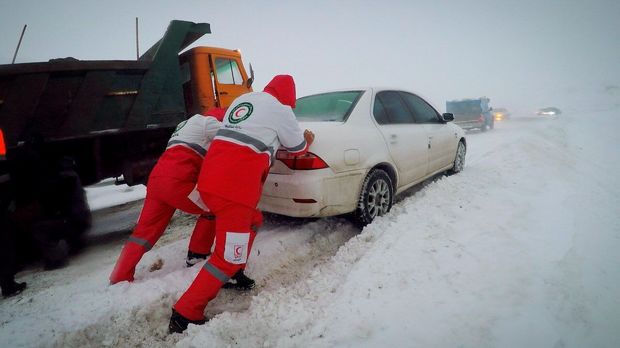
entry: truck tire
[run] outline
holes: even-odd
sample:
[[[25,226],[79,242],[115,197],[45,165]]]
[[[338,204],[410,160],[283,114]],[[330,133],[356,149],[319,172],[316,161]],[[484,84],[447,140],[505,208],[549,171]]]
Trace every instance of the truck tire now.
[[[389,176],[384,170],[378,169],[372,169],[363,182],[357,208],[353,214],[354,220],[360,227],[366,226],[372,222],[375,217],[383,215],[390,211],[393,201],[394,191],[392,181]]]

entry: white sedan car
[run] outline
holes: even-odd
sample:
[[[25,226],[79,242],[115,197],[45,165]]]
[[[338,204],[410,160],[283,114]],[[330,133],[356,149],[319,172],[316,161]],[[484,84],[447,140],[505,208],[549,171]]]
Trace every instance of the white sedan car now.
[[[324,217],[351,213],[355,220],[362,226],[390,210],[395,195],[440,172],[456,173],[463,169],[466,150],[465,132],[458,126],[450,122],[453,118],[452,114],[440,114],[427,102],[415,94],[400,90],[367,88],[363,89],[344,90],[308,96],[298,99],[294,111],[302,129],[306,128],[313,131],[317,137],[306,155],[294,157],[283,150],[279,150],[264,187],[259,207],[265,211],[295,217]]]

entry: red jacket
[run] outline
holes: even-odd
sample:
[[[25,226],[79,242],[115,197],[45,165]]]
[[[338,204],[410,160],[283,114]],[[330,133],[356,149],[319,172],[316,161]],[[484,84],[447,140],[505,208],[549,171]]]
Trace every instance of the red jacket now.
[[[235,99],[228,109],[221,128],[217,133],[203,162],[198,183],[198,190],[202,193],[212,194],[220,197],[252,208],[256,207],[260,198],[263,184],[267,176],[272,159],[280,146],[295,154],[304,154],[308,149],[303,134],[292,111],[296,100],[294,79],[288,75],[278,75],[265,87],[264,91],[245,94]]]
[[[153,178],[159,177],[174,178],[183,181],[188,181],[194,183],[198,181],[198,177],[203,159],[221,123],[213,116],[204,116],[197,114],[187,120],[180,123],[168,142],[167,149],[158,160],[149,177],[149,181]]]

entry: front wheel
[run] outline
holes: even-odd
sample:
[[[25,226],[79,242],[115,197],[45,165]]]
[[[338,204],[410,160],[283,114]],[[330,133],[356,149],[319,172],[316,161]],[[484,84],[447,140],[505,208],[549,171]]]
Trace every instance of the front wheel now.
[[[466,147],[463,141],[459,141],[452,169],[448,170],[448,174],[450,175],[458,173],[462,171],[464,167],[466,154]]]
[[[390,211],[393,201],[393,190],[392,181],[389,176],[384,170],[378,169],[372,169],[363,182],[357,208],[353,215],[357,224],[363,227],[371,223],[375,217],[383,215]]]

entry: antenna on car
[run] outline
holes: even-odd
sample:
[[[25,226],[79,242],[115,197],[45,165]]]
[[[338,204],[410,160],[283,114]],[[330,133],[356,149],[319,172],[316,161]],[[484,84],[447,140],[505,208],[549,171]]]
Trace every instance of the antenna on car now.
[[[27,27],[27,25],[25,24],[22,31],[13,57],[11,65],[12,64],[14,64],[16,59],[17,54],[19,50],[23,37]]]

